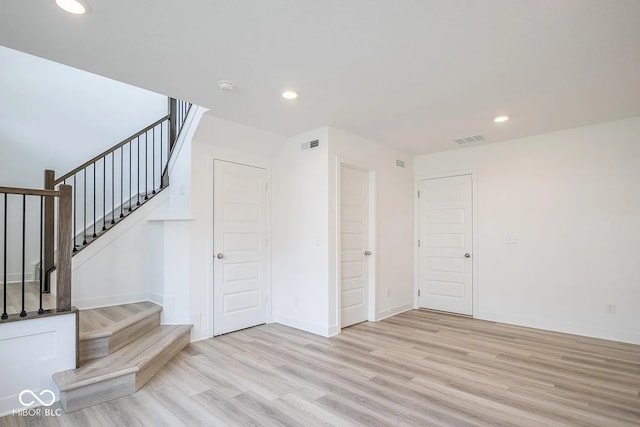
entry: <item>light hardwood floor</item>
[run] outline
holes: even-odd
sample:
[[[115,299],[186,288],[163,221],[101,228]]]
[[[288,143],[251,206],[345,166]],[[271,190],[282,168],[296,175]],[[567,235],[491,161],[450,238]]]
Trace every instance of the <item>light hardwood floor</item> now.
[[[640,426],[640,346],[536,330],[425,311],[413,310],[377,323],[364,323],[345,329],[341,335],[327,339],[276,324],[266,325],[191,344],[136,394],[60,417],[6,417],[0,420],[0,425],[91,426],[197,426],[237,425],[276,426],[357,425],[378,426]]]

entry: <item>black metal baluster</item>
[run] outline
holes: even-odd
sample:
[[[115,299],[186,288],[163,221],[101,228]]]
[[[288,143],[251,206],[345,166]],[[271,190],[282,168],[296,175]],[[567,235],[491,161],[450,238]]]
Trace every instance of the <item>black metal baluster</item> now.
[[[106,157],[107,156],[103,157],[103,226],[102,231],[106,231]]]
[[[156,194],[155,185],[155,140],[156,142],[155,135],[155,128],[154,126],[152,133],[152,185],[153,189],[152,190],[152,194]]]
[[[129,206],[128,211],[131,212],[132,210],[132,141],[129,141],[129,167],[130,171],[129,182],[129,191],[130,189],[129,196]]]
[[[8,319],[7,308],[7,239],[7,201],[8,203],[7,193],[4,193],[4,226],[3,237],[4,241],[3,248],[4,246],[3,255],[3,269],[4,275],[3,298],[3,312],[1,316],[2,319]]]
[[[77,227],[76,223],[77,223],[76,219],[77,215],[77,199],[76,194],[77,196],[76,187],[76,178],[77,174],[74,174],[73,177],[73,252],[77,252],[77,246],[76,242],[77,232]]]
[[[123,180],[124,175],[123,168],[124,170],[123,164],[124,150],[124,146],[122,146],[120,152],[121,150],[121,169],[120,173],[121,177],[120,178],[121,182],[120,189],[121,202],[120,209],[120,218],[124,218],[123,208],[124,210],[124,203],[123,199],[124,195],[123,188]]]
[[[112,181],[112,214],[111,225],[115,224],[115,171],[115,152],[114,150],[111,154],[112,160],[112,171],[111,175]]]
[[[97,220],[96,213],[97,208],[96,203],[96,162],[94,162],[93,165],[93,212],[94,216],[93,223],[93,238],[97,238],[96,229],[96,224]]]
[[[162,190],[163,186],[163,175],[164,171],[163,162],[163,143],[164,145],[163,136],[163,123],[161,123],[160,126],[160,179],[160,187]]]
[[[39,301],[39,307],[38,314],[44,314],[43,303],[43,232],[44,204],[43,202],[44,196],[40,196],[40,247],[39,280],[40,284]]]
[[[141,205],[140,204],[140,138],[138,135],[137,140],[137,206]]]
[[[144,157],[145,163],[145,195],[144,200],[148,200],[148,132],[149,131],[145,132],[145,159]]]
[[[25,317],[27,314],[25,308],[25,278],[26,256],[26,195],[23,194],[23,210],[22,233],[22,290],[21,288],[22,296],[22,309],[20,313],[20,317]]]
[[[86,172],[87,174],[86,167],[83,171],[83,177],[84,181],[83,190],[84,199],[83,208],[83,217],[84,222],[83,227],[83,245],[87,245],[87,237],[86,233],[87,225],[86,220],[87,222],[86,209],[87,205],[86,198]]]

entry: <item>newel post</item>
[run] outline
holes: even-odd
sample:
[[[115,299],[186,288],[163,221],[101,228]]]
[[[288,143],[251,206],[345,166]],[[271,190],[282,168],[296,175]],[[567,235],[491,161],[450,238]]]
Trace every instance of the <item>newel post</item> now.
[[[51,291],[51,285],[50,280],[51,272],[55,267],[55,197],[44,197],[44,225],[43,264],[44,280],[43,291],[47,293]],[[55,172],[51,170],[44,170],[44,190],[54,190],[55,184]]]
[[[62,185],[59,187],[60,195],[58,206],[58,248],[57,277],[57,284],[56,307],[58,311],[70,311],[71,305],[72,248],[72,187],[68,185]]]
[[[173,98],[169,98],[169,154],[172,151],[176,141],[177,136],[178,122],[178,103],[177,99]]]

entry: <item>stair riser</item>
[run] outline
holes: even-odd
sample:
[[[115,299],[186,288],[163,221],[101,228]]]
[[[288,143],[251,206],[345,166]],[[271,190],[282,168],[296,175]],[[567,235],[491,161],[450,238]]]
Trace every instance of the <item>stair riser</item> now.
[[[140,389],[145,384],[161,369],[181,351],[190,343],[190,331],[188,330],[177,339],[167,348],[160,354],[142,368],[136,375],[136,390]]]
[[[60,392],[60,402],[65,412],[69,413],[112,400],[134,393],[136,390],[136,374],[132,372],[125,375],[71,390]]]
[[[159,311],[151,314],[145,318],[121,330],[114,332],[111,336],[95,338],[80,341],[80,361],[82,362],[106,356],[117,351],[146,333],[150,331],[160,324],[161,314]]]

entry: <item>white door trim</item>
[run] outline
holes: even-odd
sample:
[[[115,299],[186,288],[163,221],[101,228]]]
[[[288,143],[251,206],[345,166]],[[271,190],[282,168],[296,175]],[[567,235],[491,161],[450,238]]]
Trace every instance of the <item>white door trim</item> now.
[[[266,225],[265,235],[266,243],[266,269],[265,273],[266,287],[266,323],[272,323],[272,217],[272,200],[271,196],[272,190],[272,174],[271,167],[267,164],[254,164],[231,160],[227,158],[219,157],[210,157],[210,174],[209,178],[212,186],[211,191],[215,191],[215,184],[213,180],[215,175],[214,168],[215,161],[219,161],[257,168],[265,170],[265,179],[268,187],[265,195]],[[209,324],[211,328],[209,336],[211,338],[215,336],[214,295],[214,258],[216,254],[214,244],[215,240],[214,235],[214,213],[215,193],[212,193],[209,223],[210,228],[208,243],[208,272],[209,282],[207,291]]]
[[[372,253],[369,259],[368,268],[368,321],[376,321],[377,303],[376,272],[377,272],[376,229],[376,172],[356,162],[339,157],[338,156],[336,164],[336,207],[335,218],[336,228],[335,243],[335,270],[336,296],[335,316],[337,328],[337,333],[340,333],[342,323],[341,314],[341,206],[341,192],[340,188],[341,184],[341,167],[345,166],[354,169],[359,170],[368,174],[369,189],[369,218],[368,231],[369,249]]]
[[[477,187],[477,170],[475,169],[441,172],[436,172],[414,176],[414,192],[413,196],[414,204],[414,298],[414,309],[419,309],[419,303],[418,295],[419,285],[419,249],[417,245],[420,230],[419,225],[419,204],[417,196],[420,181],[432,179],[452,177],[466,175],[470,175],[472,182],[472,243],[473,247],[472,278],[472,317],[476,317],[480,314],[478,309],[479,293],[478,268],[480,257],[477,234],[478,227],[477,214],[478,210],[477,205],[478,196]]]

